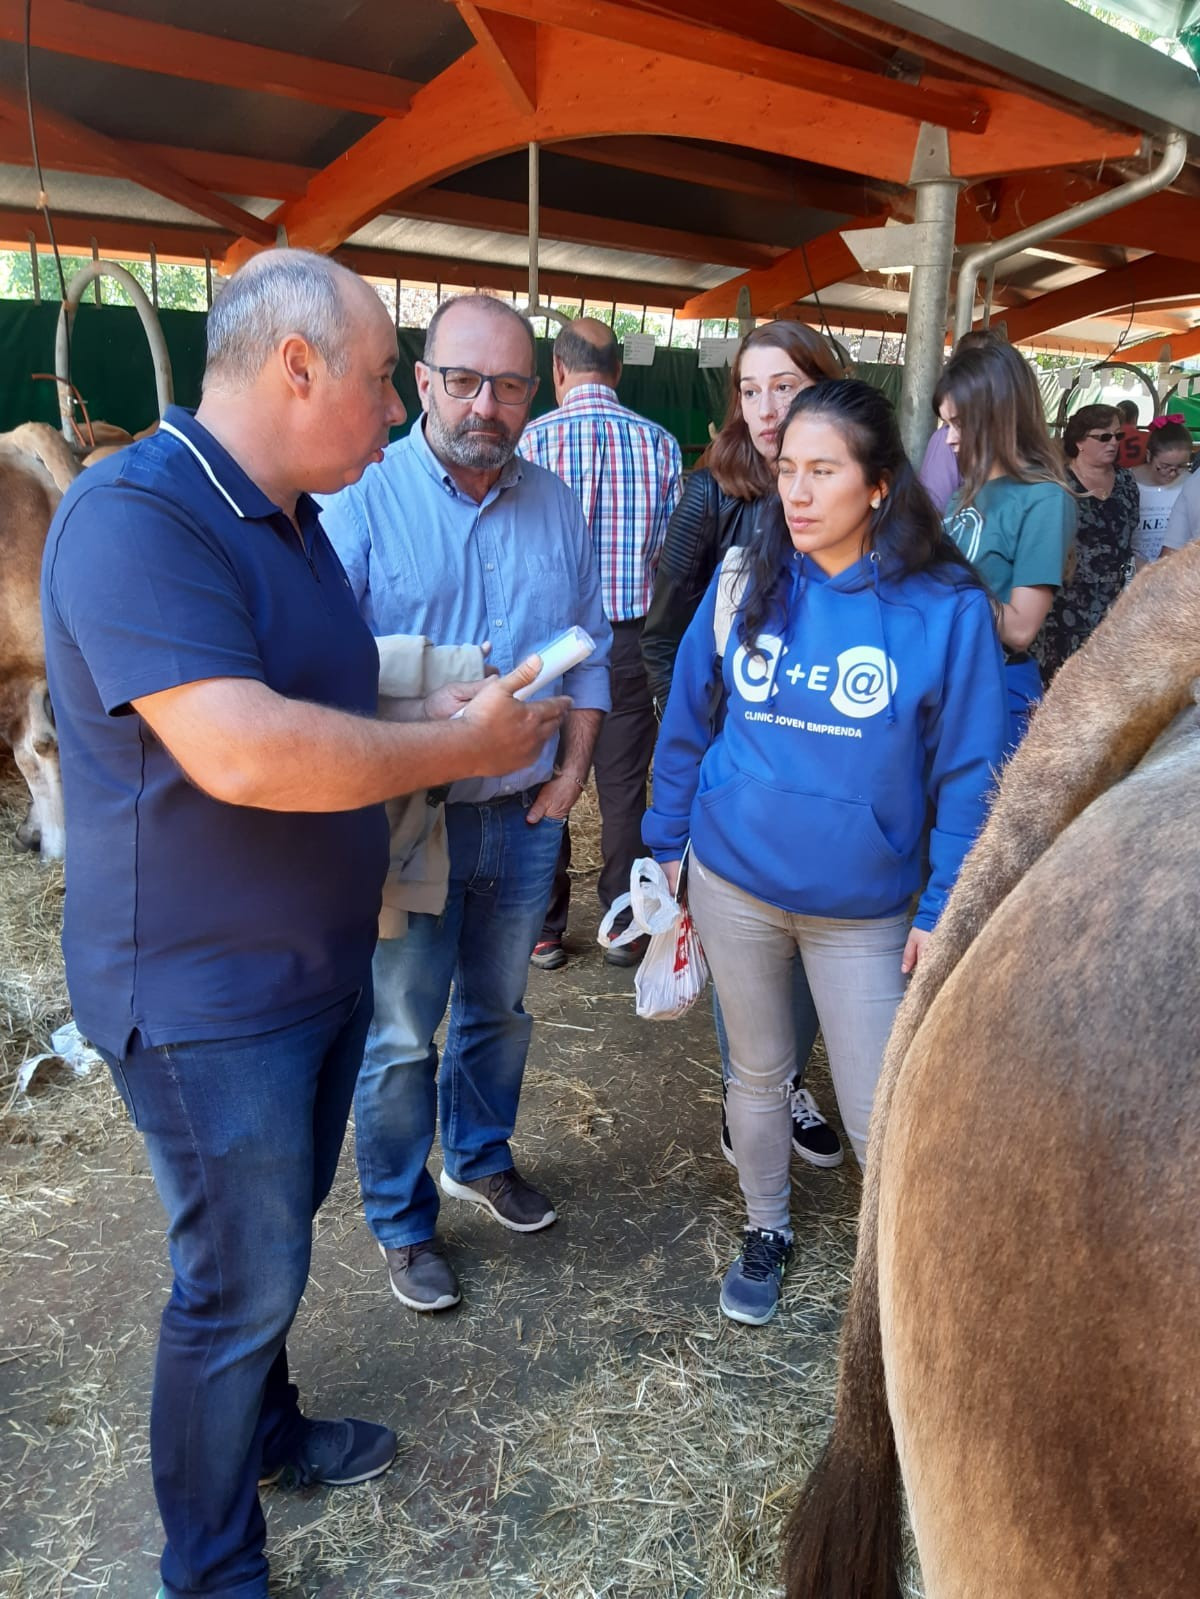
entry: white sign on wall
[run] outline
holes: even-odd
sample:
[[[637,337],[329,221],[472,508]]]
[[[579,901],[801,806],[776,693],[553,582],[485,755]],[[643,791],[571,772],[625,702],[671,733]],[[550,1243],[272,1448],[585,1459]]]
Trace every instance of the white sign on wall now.
[[[699,368],[717,368],[731,365],[740,343],[740,338],[701,338],[699,342]]]
[[[639,332],[625,335],[622,346],[622,359],[625,366],[652,366],[655,356],[656,342],[653,334]]]

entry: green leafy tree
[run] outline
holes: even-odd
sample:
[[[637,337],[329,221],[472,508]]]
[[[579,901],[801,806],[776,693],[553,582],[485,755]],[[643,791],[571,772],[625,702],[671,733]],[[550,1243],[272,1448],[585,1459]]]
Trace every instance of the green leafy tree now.
[[[206,276],[203,268],[162,263],[158,269],[158,304],[160,308],[205,311],[207,307]],[[1,252],[0,257],[0,298],[34,299],[34,286],[32,265],[28,252]],[[39,252],[39,273],[41,298],[56,303],[62,296],[58,270],[52,254]],[[129,303],[125,289],[110,277],[100,279],[102,303]],[[147,295],[151,297],[151,274],[148,262],[122,261],[121,265],[140,283]],[[91,257],[63,255],[61,261],[64,282],[68,285],[75,273],[90,263]],[[90,298],[92,291],[89,287],[84,299]]]

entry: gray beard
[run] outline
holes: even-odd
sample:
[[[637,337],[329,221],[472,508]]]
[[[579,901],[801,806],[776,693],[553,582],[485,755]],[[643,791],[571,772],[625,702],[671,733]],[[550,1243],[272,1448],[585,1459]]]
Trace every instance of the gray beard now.
[[[466,419],[455,431],[448,428],[437,410],[431,404],[426,420],[428,438],[431,448],[444,461],[470,470],[495,471],[503,468],[515,456],[518,439],[513,436],[496,443],[484,440]]]

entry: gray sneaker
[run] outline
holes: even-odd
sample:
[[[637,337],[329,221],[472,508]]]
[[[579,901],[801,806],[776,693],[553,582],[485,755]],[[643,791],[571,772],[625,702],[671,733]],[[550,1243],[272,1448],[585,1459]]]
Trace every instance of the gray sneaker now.
[[[460,1285],[446,1256],[443,1242],[435,1237],[416,1244],[394,1248],[380,1244],[380,1250],[387,1262],[392,1292],[399,1301],[410,1309],[421,1312],[440,1311],[457,1305],[461,1298]]]
[[[440,1178],[440,1186],[445,1193],[483,1207],[499,1222],[508,1229],[520,1232],[531,1232],[550,1226],[556,1219],[556,1213],[550,1201],[525,1181],[513,1167],[488,1177],[467,1183],[457,1182],[443,1169]]]

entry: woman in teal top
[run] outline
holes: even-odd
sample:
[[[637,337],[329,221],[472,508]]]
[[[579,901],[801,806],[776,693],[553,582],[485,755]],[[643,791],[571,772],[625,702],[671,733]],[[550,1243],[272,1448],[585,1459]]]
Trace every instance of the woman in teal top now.
[[[1077,513],[1058,454],[1049,437],[1032,374],[1020,354],[997,339],[982,347],[962,350],[950,359],[935,392],[935,406],[958,458],[963,481],[945,516],[947,533],[979,573],[996,603],[998,632],[1004,649],[1010,720],[1010,751],[1021,741],[1032,708],[1042,697],[1042,679],[1030,648],[1042,628],[1064,577],[1075,536]]]

